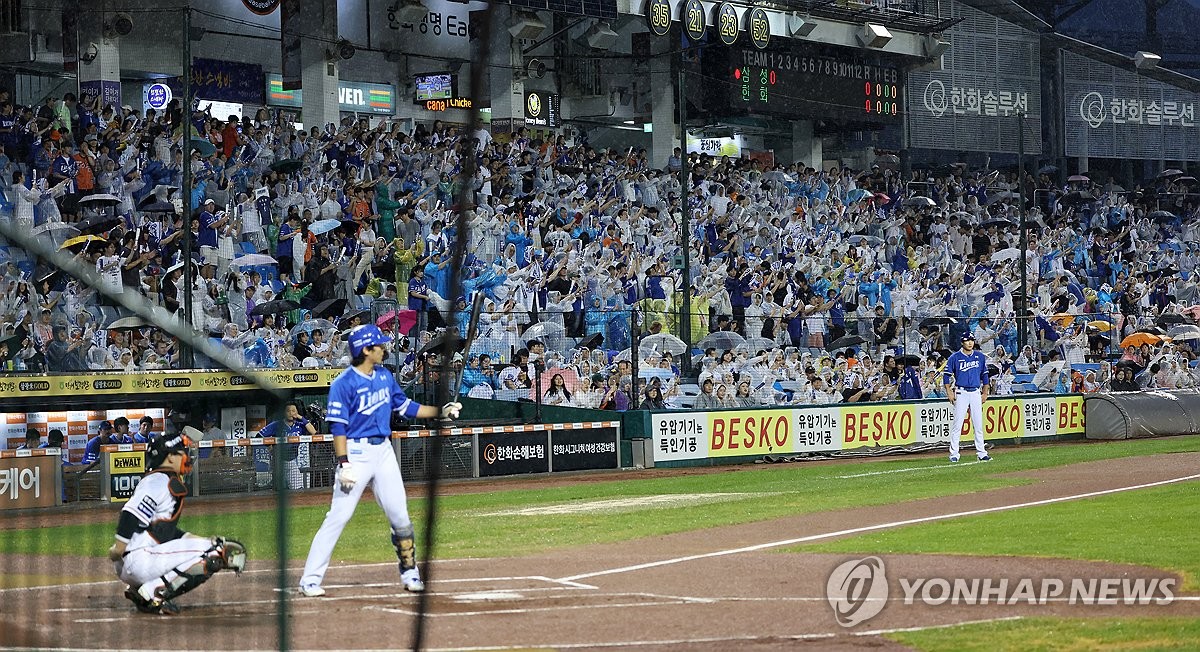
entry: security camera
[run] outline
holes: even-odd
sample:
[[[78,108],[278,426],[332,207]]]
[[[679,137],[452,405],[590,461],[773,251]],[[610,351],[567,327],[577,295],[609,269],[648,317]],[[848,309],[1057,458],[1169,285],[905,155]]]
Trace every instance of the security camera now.
[[[98,47],[96,43],[90,42],[87,46],[81,53],[79,57],[82,62],[86,64],[92,63],[98,56]]]

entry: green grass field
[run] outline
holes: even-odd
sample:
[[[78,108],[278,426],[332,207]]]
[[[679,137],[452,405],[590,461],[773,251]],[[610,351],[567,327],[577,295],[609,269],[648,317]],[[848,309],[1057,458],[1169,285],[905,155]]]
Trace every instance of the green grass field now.
[[[1200,643],[1200,619],[1176,618],[1101,618],[1093,619],[1031,618],[890,634],[886,637],[925,652],[1106,652],[1127,651],[1150,652],[1196,650]]]
[[[1200,519],[1200,483],[1181,483],[1069,502],[1046,505],[900,528],[816,545],[797,547],[791,551],[890,554],[947,554],[1001,556],[1049,557],[1140,564],[1177,572],[1185,578],[1183,590],[1193,592],[1200,590],[1200,539],[1195,531]]]

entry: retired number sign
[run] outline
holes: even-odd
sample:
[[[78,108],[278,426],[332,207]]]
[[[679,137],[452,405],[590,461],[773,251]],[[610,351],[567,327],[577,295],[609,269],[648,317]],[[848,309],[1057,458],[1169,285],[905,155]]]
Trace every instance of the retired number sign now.
[[[649,28],[651,32],[658,36],[664,36],[669,32],[671,25],[671,11],[669,0],[648,0],[646,11],[646,16]]]
[[[746,30],[754,46],[759,49],[766,49],[769,44],[771,34],[769,19],[765,10],[756,6],[747,13]]]
[[[716,10],[714,19],[720,41],[726,45],[732,45],[736,43],[739,31],[737,14],[735,9],[732,4],[726,2],[719,5]]]
[[[685,0],[681,8],[681,18],[684,30],[689,40],[693,42],[698,42],[704,38],[707,27],[703,3],[699,0]]]

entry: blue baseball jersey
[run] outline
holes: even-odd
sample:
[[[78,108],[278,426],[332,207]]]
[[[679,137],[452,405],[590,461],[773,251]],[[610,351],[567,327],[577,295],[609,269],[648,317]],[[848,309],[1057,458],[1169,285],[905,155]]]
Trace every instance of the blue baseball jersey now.
[[[390,414],[393,410],[402,412],[407,419],[415,419],[421,405],[406,396],[388,369],[379,365],[368,377],[351,366],[343,371],[332,383],[327,404],[326,421],[330,423],[330,431],[336,436],[345,436],[354,439],[376,436],[391,436]]]
[[[990,381],[987,369],[987,360],[985,355],[976,349],[969,354],[964,354],[961,350],[952,353],[947,362],[944,372],[943,384],[949,384],[952,376],[956,387],[965,388],[978,388]]]

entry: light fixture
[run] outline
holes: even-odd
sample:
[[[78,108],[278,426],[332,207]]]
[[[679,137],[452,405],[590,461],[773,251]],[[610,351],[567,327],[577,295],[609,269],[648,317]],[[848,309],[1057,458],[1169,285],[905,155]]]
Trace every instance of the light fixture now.
[[[1150,70],[1158,67],[1161,62],[1161,56],[1150,52],[1143,51],[1139,51],[1134,54],[1133,60],[1136,68],[1140,70]]]
[[[523,40],[532,40],[538,38],[546,28],[546,23],[539,18],[536,13],[529,11],[516,11],[513,17],[513,23],[508,30],[514,39]]]
[[[607,50],[618,40],[619,34],[612,29],[610,23],[606,21],[598,21],[589,28],[585,35],[585,39],[589,47],[596,49]]]
[[[635,120],[626,120],[622,122],[624,123],[622,124],[631,125],[635,124]]]
[[[890,32],[883,25],[867,23],[857,32],[858,39],[863,46],[878,49],[885,47],[893,38]]]
[[[787,29],[791,36],[796,37],[807,37],[814,31],[817,26],[816,22],[811,20],[811,16],[806,16],[796,12],[787,15]]]

